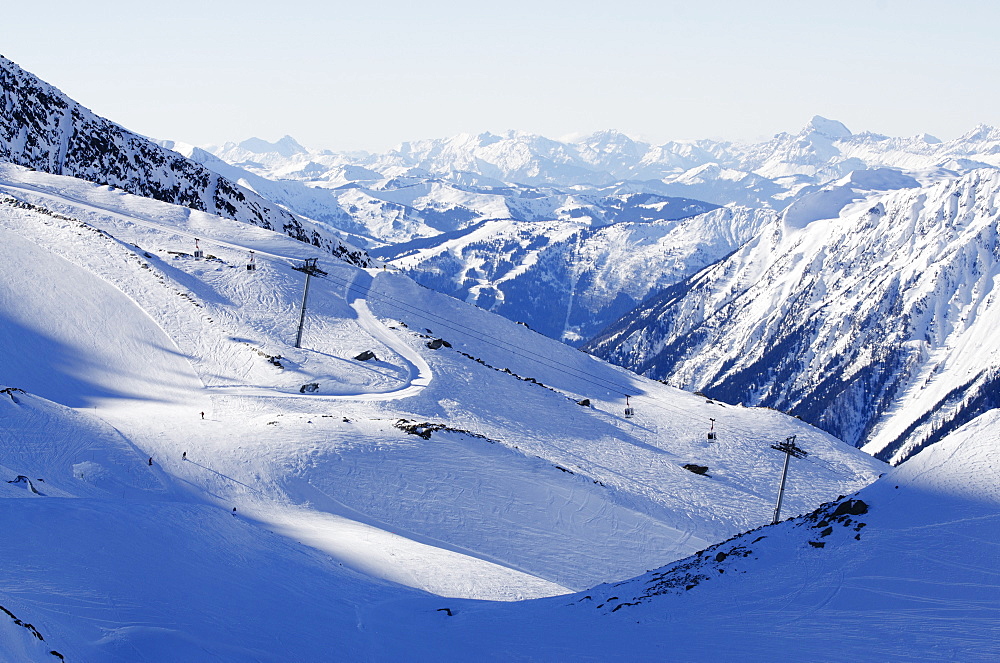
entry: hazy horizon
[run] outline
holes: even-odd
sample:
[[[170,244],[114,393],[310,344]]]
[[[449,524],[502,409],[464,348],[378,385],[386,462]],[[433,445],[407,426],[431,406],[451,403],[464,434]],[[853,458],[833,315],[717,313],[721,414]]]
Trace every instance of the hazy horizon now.
[[[654,144],[687,139],[755,140],[800,128],[815,114],[840,121],[854,132],[870,131],[899,137],[928,133],[949,141],[982,123],[1000,125],[1000,93],[995,86],[1000,51],[991,29],[1000,17],[1000,7],[972,1],[950,3],[847,0],[832,8],[782,1],[762,7],[731,1],[698,4],[626,0],[615,4],[513,1],[500,8],[441,1],[416,6],[389,0],[371,9],[354,4],[290,0],[279,10],[264,2],[173,3],[169,10],[110,1],[98,7],[56,0],[42,14],[24,4],[9,8],[1,53],[98,113],[144,135],[202,145],[259,137],[272,142],[287,134],[313,149],[384,151],[403,141],[515,129],[554,138],[612,128]]]

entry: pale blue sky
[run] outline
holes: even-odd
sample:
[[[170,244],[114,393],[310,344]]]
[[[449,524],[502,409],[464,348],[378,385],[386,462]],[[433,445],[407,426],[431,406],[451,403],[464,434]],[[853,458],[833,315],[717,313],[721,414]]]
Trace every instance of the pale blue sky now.
[[[102,115],[146,135],[201,144],[257,136],[271,141],[289,133],[305,145],[322,148],[383,150],[401,141],[471,132],[521,129],[554,137],[612,127],[657,143],[682,138],[752,139],[801,128],[814,113],[842,121],[852,130],[904,135],[926,132],[952,139],[981,122],[1000,126],[1000,3],[990,1],[844,0],[839,2],[613,1],[512,0],[491,4],[445,0],[364,2],[175,0],[170,3],[57,1],[5,3],[0,31],[0,52]]]

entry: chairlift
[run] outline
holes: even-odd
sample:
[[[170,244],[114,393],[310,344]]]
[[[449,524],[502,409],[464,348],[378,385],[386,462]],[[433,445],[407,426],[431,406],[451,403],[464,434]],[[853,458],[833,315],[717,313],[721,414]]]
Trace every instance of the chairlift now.
[[[714,425],[715,419],[710,417],[711,426],[710,424],[710,430],[707,435],[708,442],[716,441],[717,437],[716,438],[716,433],[714,430]]]
[[[200,248],[198,239],[195,240],[196,246],[193,255],[195,259],[200,259],[204,258],[204,251]]]
[[[629,401],[629,397],[630,396],[626,395],[626,406],[624,414],[625,418],[632,418],[634,415],[634,409],[630,406]]]
[[[256,269],[255,259],[255,255],[253,251],[249,251],[249,260],[246,266],[247,271],[255,271]]]

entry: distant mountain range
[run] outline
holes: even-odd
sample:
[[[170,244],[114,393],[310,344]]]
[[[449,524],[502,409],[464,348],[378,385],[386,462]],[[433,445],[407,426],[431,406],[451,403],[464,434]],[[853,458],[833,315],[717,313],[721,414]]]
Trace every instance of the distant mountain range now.
[[[790,204],[852,171],[873,168],[916,170],[922,182],[951,177],[979,168],[1000,166],[1000,132],[984,125],[947,144],[929,135],[898,139],[871,133],[852,134],[843,124],[817,116],[797,133],[782,133],[763,143],[745,144],[709,140],[677,141],[654,147],[615,131],[602,131],[570,143],[523,132],[487,133],[405,143],[384,154],[308,150],[288,135],[273,143],[256,138],[204,148],[167,143],[210,168],[297,213],[343,232],[344,236],[421,283],[522,322],[547,335],[574,344],[582,343],[638,304],[736,250]],[[729,212],[711,212],[719,206],[729,206]]]
[[[602,131],[573,142],[562,142],[523,132],[463,134],[448,138],[404,143],[384,154],[340,153],[307,150],[287,135],[275,144],[258,139],[207,147],[209,152],[231,164],[271,179],[300,181],[314,186],[335,187],[353,182],[366,183],[398,177],[434,178],[452,183],[500,186],[515,184],[537,187],[606,187],[629,182],[633,190],[698,199],[718,205],[766,206],[781,209],[809,190],[858,169],[888,167],[909,170],[948,170],[961,173],[975,168],[1000,166],[1000,131],[984,124],[947,143],[927,134],[902,139],[868,132],[854,134],[839,122],[816,116],[797,133],[781,133],[761,143],[741,143],[710,140],[672,141],[656,147],[615,131]]]

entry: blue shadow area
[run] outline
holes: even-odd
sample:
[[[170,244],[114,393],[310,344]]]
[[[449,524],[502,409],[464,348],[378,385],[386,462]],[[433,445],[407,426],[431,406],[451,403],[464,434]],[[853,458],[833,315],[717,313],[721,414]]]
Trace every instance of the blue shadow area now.
[[[0,382],[7,386],[14,386],[52,401],[71,407],[89,407],[97,399],[126,397],[125,393],[111,389],[88,378],[102,370],[100,363],[89,357],[81,355],[79,349],[68,345],[36,329],[27,327],[9,317],[6,311],[0,310],[0,337],[5,357],[0,367]]]
[[[89,407],[107,398],[157,400],[152,394],[142,394],[129,391],[125,383],[132,380],[141,380],[144,366],[135,364],[127,374],[112,376],[105,362],[110,358],[100,353],[87,350],[84,343],[76,345],[57,338],[38,328],[32,328],[11,317],[8,312],[0,309],[0,341],[5,356],[0,366],[0,385],[16,387],[69,407]],[[140,339],[140,344],[148,347],[147,357],[163,352],[182,357],[175,349]]]

